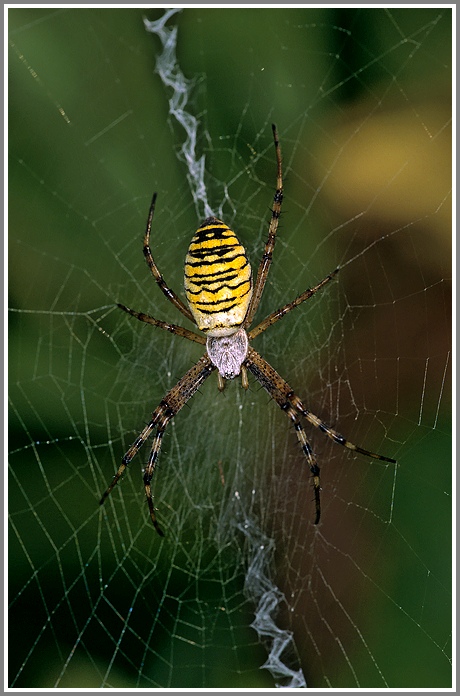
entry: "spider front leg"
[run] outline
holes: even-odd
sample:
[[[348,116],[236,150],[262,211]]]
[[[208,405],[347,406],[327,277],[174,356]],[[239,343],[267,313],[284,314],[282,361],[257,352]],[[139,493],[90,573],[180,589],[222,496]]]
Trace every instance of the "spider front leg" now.
[[[319,522],[321,513],[320,502],[320,488],[319,469],[302,426],[297,417],[297,412],[305,417],[307,421],[335,442],[351,450],[382,461],[396,464],[396,460],[367,450],[356,445],[345,438],[304,407],[301,401],[288,384],[255,350],[250,347],[245,363],[246,366],[292,421],[298,438],[309,464],[312,473],[316,507],[316,514],[315,525]]]
[[[370,451],[356,445],[348,440],[342,435],[328,425],[304,407],[300,399],[292,391],[292,395],[289,397],[292,404],[311,424],[329,437],[332,441],[345,447],[350,450],[378,460],[396,464],[396,460]]]
[[[249,347],[245,365],[248,369],[291,420],[294,426],[295,432],[312,474],[316,510],[315,525],[319,523],[321,514],[320,493],[321,489],[320,482],[320,471],[311,447],[307,439],[305,431],[289,398],[293,392],[289,385],[281,377],[255,350]]]
[[[157,427],[157,431],[153,441],[147,465],[144,472],[144,484],[150,516],[153,524],[159,535],[164,536],[156,519],[151,490],[151,482],[160,450],[163,434],[169,422],[197,391],[201,385],[215,369],[206,353],[178,382],[167,394],[153,413],[150,421],[137,438],[123,457],[122,462],[113,480],[104,493],[100,501],[100,506],[104,503],[120,479],[129,463],[136,455],[155,427]]]
[[[102,495],[99,504],[102,505],[115,487],[120,479],[123,475],[126,468],[150,435],[157,421],[161,414],[161,406],[159,406],[152,415],[152,419],[142,431],[128,450],[123,457],[120,465],[111,483]]]
[[[313,486],[315,499],[316,515],[314,524],[317,525],[319,522],[321,514],[320,495],[321,488],[320,483],[320,470],[315,458],[311,447],[308,441],[303,427],[298,418],[296,413],[288,401],[284,403],[281,407],[292,421],[298,440],[307,459],[308,463],[313,479]]]
[[[153,442],[148,464],[144,474],[144,483],[150,515],[154,526],[160,537],[164,535],[157,522],[154,510],[150,484],[161,445],[161,439],[167,424],[172,416],[167,417],[166,405],[162,402],[154,412],[151,420],[143,430],[122,458],[122,462],[118,470],[111,483],[104,493],[99,504],[102,505],[115,487],[122,476],[126,468],[148,438],[159,420],[158,429]]]
[[[160,450],[163,435],[167,425],[174,415],[173,411],[169,409],[165,402],[161,402],[153,414],[152,419],[135,441],[123,457],[122,462],[112,482],[103,495],[100,501],[101,506],[105,500],[119,481],[129,463],[135,456],[151,433],[156,424],[157,431],[153,441],[149,458],[148,463],[145,469],[143,479],[150,516],[153,524],[157,532],[160,536],[164,536],[156,518],[151,489],[151,482]]]
[[[157,521],[155,511],[151,489],[151,481],[155,470],[155,466],[157,461],[161,446],[163,435],[167,425],[174,415],[172,412],[165,412],[163,417],[158,426],[157,432],[153,441],[148,463],[145,469],[143,478],[147,502],[151,520],[157,533],[163,538],[164,534]]]

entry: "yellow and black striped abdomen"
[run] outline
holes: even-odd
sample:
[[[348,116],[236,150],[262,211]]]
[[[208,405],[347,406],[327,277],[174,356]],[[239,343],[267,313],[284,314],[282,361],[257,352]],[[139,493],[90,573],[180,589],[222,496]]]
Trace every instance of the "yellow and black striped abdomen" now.
[[[209,217],[202,224],[193,237],[186,257],[184,282],[187,301],[199,329],[213,337],[230,335],[238,330],[244,321],[252,294],[251,268],[245,251],[232,230],[221,221],[213,217]]]

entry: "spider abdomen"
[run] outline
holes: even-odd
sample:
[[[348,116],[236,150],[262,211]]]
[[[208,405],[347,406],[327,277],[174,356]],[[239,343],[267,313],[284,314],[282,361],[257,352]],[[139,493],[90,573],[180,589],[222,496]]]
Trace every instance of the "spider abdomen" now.
[[[241,327],[247,313],[252,294],[251,268],[244,248],[238,240],[235,234],[226,224],[214,217],[209,217],[202,224],[193,237],[186,257],[184,281],[186,295],[189,306],[198,328],[210,336],[215,337],[231,335]]]

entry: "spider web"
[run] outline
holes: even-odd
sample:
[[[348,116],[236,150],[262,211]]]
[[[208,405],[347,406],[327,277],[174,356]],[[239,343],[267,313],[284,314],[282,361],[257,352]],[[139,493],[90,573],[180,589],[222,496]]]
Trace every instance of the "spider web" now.
[[[449,687],[451,683],[451,397],[450,390],[451,164],[451,8],[426,6],[421,8],[121,9],[10,8],[9,369],[9,685],[18,688],[98,688]],[[142,257],[142,235],[152,190],[159,192],[152,242],[153,254],[168,283],[181,294],[184,256],[195,227],[212,211],[234,227],[256,270],[266,236],[276,171],[270,124],[278,124],[284,161],[285,197],[274,261],[256,321],[341,266],[337,281],[255,340],[254,347],[278,370],[312,411],[358,445],[399,460],[397,466],[353,455],[306,427],[322,476],[322,522],[315,528],[310,475],[287,418],[252,380],[247,393],[235,379],[221,395],[212,376],[167,429],[153,487],[164,540],[156,535],[148,518],[140,473],[148,452],[147,444],[102,508],[97,505],[121,458],[163,396],[200,355],[200,347],[135,321],[115,309],[117,301],[165,320],[186,324],[154,284]]]

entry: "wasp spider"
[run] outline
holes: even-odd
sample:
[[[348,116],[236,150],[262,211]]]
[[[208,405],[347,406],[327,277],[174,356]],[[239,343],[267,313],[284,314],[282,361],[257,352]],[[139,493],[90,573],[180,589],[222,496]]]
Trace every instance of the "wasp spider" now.
[[[186,256],[184,285],[189,308],[166,283],[153,258],[150,247],[150,234],[156,199],[155,193],[150,207],[144,239],[143,253],[152,275],[164,294],[178,310],[203,333],[198,334],[188,329],[156,319],[149,315],[118,304],[121,309],[141,321],[206,346],[206,351],[200,359],[165,396],[153,413],[151,419],[125,454],[113,480],[103,495],[100,504],[104,503],[131,461],[154,430],[155,434],[143,478],[150,517],[157,532],[164,536],[156,518],[151,489],[151,483],[165,430],[170,421],[195,393],[212,372],[217,369],[218,387],[222,391],[226,381],[241,374],[242,386],[248,388],[247,370],[253,375],[291,420],[312,475],[316,510],[315,525],[320,521],[320,470],[313,451],[307,439],[300,417],[304,418],[335,442],[355,452],[387,462],[396,463],[393,459],[373,453],[350,442],[308,410],[284,379],[249,345],[250,341],[315,294],[338,274],[338,268],[316,285],[268,316],[254,328],[250,328],[261,298],[271,264],[283,197],[282,164],[277,128],[272,125],[277,164],[277,184],[265,248],[254,284],[246,252],[233,231],[223,222],[214,217],[208,217],[195,233]]]

